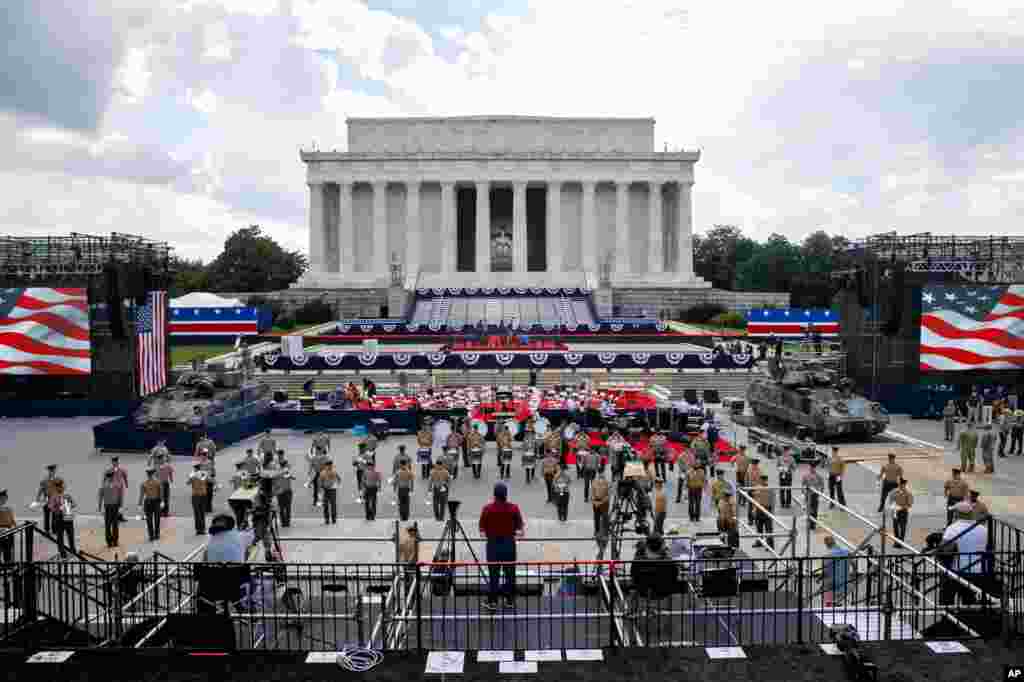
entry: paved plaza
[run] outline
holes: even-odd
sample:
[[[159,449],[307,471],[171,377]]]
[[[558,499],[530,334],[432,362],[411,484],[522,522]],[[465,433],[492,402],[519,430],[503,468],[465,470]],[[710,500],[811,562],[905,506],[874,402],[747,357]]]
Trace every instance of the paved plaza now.
[[[172,491],[171,510],[159,543],[146,542],[144,521],[136,518],[138,486],[144,475],[145,454],[121,453],[121,464],[128,470],[130,493],[125,513],[129,521],[121,526],[121,548],[108,551],[103,540],[102,517],[96,512],[99,480],[112,452],[95,453],[90,428],[104,419],[50,419],[3,420],[6,446],[0,454],[0,467],[19,520],[41,520],[39,513],[27,509],[47,463],[57,464],[79,506],[75,521],[82,548],[109,559],[133,550],[148,558],[154,549],[181,558],[206,540],[194,535],[186,477],[191,467],[191,457],[174,457],[177,480]],[[310,435],[278,431],[273,434],[297,471],[293,527],[281,531],[286,557],[294,561],[392,561],[396,553],[391,539],[398,516],[390,489],[380,495],[377,521],[365,522],[362,505],[354,499],[354,474],[350,459],[357,439],[347,434],[332,434],[332,451],[342,477],[338,525],[325,527],[320,511],[312,506],[311,491],[302,487]],[[522,507],[527,523],[527,541],[520,544],[520,560],[566,560],[595,558],[591,505],[583,501],[581,482],[573,484],[568,523],[558,522],[554,505],[546,504],[543,479],[526,486],[517,455],[511,468],[510,499]],[[918,439],[945,448],[944,467],[933,461],[908,461],[903,464],[915,498],[908,539],[919,547],[928,532],[942,528],[944,520],[942,484],[960,458],[942,439],[941,423],[895,417],[888,435],[895,439]],[[1017,484],[1024,469],[1024,457],[997,458],[995,475],[968,474],[970,485],[979,490],[994,514],[1010,522],[1024,526],[1024,501]],[[476,540],[479,509],[490,499],[496,477],[493,443],[489,443],[482,479],[476,480],[463,468],[453,486],[451,498],[461,500],[460,520],[471,537]],[[845,481],[847,503],[872,521],[878,522],[877,465],[868,463],[849,466]],[[676,480],[669,482],[670,502],[666,530],[678,525],[684,534],[714,530],[714,516],[706,504],[700,524],[687,521],[685,502],[674,504]],[[426,498],[426,484],[418,479],[411,514],[420,525],[428,553],[431,539],[439,537],[443,526],[433,520]],[[857,542],[870,530],[863,522],[822,505],[822,521]],[[390,475],[393,455],[401,443],[413,454],[415,447],[413,436],[392,436],[381,444],[377,461],[383,473]],[[257,438],[225,448],[218,457],[220,480],[226,484],[236,462]],[[745,444],[746,429],[733,423],[722,412],[723,437]],[[227,489],[221,488],[215,499],[215,508],[227,510]],[[778,481],[773,460],[761,462],[773,485]],[[800,523],[796,551],[806,553],[806,533]],[[811,552],[820,552],[823,530],[811,535]],[[786,523],[800,507],[776,512]],[[632,542],[624,544],[624,557],[632,556]],[[744,548],[755,554],[762,553],[745,540]],[[728,478],[734,479],[733,465],[724,465]]]

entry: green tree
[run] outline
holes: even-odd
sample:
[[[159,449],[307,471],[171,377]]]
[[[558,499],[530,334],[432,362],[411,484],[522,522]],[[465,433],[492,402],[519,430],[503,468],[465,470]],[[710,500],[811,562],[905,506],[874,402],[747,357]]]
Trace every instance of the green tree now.
[[[731,289],[735,287],[738,266],[751,257],[757,248],[757,243],[744,235],[739,227],[732,225],[715,225],[702,236],[694,236],[694,268],[696,273],[713,284],[716,288]]]
[[[760,245],[752,256],[738,267],[736,277],[736,282],[738,290],[753,291],[790,291],[794,279],[802,274],[802,261],[799,247],[793,244],[784,236],[777,234],[772,234],[765,243]]]
[[[834,247],[833,238],[823,231],[819,230],[812,233],[805,238],[800,248],[804,272],[810,274],[828,273],[832,270],[834,259]]]
[[[252,225],[246,228],[242,228],[231,234],[225,242],[223,251],[209,266],[210,282],[217,292],[260,292],[282,290],[299,278],[309,268],[306,256],[297,251],[286,251],[272,238],[262,233],[260,226]]]
[[[207,291],[209,286],[209,278],[207,268],[200,259],[191,260],[186,258],[172,257],[170,266],[174,275],[170,290],[170,296],[176,297],[196,291]]]

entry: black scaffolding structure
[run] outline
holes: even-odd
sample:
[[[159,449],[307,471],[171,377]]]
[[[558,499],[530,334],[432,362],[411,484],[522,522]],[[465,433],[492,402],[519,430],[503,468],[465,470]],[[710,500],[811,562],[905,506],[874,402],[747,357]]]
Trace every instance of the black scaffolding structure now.
[[[81,288],[87,291],[89,310],[91,373],[87,376],[24,375],[0,375],[0,399],[43,400],[70,398],[98,401],[130,401],[138,398],[134,322],[136,308],[145,304],[149,292],[169,289],[172,279],[171,248],[167,243],[138,236],[114,232],[108,235],[71,234],[44,236],[0,236],[0,288],[52,287],[57,288]]]
[[[840,336],[845,348],[849,374],[872,399],[879,400],[882,384],[917,385],[920,381],[920,356],[921,288],[927,285],[989,284],[994,285],[1024,282],[1024,237],[1000,236],[965,237],[927,233],[903,235],[893,232],[869,236],[852,242],[837,259],[845,265],[830,274],[841,323]],[[1019,383],[1024,377],[1018,372],[1004,369],[955,372],[933,372],[931,378],[946,383],[973,385],[981,383]]]

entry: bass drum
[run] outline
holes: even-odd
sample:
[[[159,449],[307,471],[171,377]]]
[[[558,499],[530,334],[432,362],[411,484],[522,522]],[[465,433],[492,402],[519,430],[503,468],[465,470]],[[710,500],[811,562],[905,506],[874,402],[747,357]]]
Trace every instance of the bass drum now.
[[[503,425],[508,428],[509,431],[514,439],[519,433],[521,429],[520,423],[512,419],[503,421]]]
[[[486,438],[488,432],[488,428],[486,422],[482,420],[473,420],[471,424],[472,428],[478,433],[482,436]]]

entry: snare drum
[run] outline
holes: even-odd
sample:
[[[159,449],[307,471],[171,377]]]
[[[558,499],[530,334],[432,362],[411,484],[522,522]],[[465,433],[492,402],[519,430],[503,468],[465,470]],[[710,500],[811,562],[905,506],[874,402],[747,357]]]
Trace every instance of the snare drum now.
[[[423,463],[429,463],[431,456],[431,451],[427,449],[420,449],[417,453],[417,458],[418,462]]]

